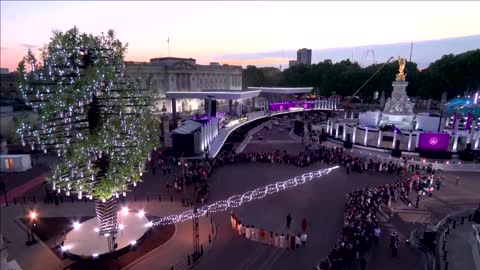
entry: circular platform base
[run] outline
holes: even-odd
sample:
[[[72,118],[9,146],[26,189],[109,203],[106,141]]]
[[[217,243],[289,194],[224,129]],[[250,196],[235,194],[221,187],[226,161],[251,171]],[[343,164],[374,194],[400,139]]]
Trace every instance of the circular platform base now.
[[[110,252],[108,244],[108,238],[104,236],[100,236],[98,232],[99,222],[98,218],[96,217],[81,223],[78,227],[71,230],[66,235],[62,249],[72,255],[78,257],[96,257]],[[116,250],[120,250],[128,246],[137,244],[136,242],[142,237],[149,228],[146,224],[148,223],[148,219],[143,214],[141,216],[134,212],[130,212],[126,214],[119,212],[117,214],[117,219],[120,229],[116,235],[116,239],[115,243],[117,244]]]

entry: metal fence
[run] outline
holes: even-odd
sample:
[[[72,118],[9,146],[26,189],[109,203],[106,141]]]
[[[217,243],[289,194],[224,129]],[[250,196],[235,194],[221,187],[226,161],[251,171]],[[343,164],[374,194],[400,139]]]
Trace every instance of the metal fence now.
[[[422,231],[416,229],[411,232],[409,240],[412,246],[416,248],[419,251],[423,261],[425,270],[448,270],[448,261],[447,257],[448,251],[446,248],[447,235],[449,234],[450,228],[455,228],[458,222],[462,224],[468,219],[470,221],[472,220],[475,209],[463,209],[452,213],[446,216],[435,225],[433,227],[433,231],[437,232],[436,241],[436,246],[434,252],[422,243],[423,233]]]

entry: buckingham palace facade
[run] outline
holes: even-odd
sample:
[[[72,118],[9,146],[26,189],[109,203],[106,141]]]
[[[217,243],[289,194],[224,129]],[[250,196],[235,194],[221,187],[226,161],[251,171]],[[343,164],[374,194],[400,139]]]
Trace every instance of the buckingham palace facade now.
[[[210,63],[210,65],[202,65],[196,64],[196,60],[191,58],[185,58],[166,57],[162,58],[154,58],[147,62],[126,62],[127,73],[133,77],[151,77],[151,86],[159,92],[160,99],[156,102],[156,106],[155,110],[160,110],[164,104],[169,112],[172,112],[171,101],[166,98],[166,91],[200,91],[204,89],[242,90],[242,67],[216,63]],[[177,100],[177,112],[185,112],[198,110],[203,104],[203,100],[198,100],[193,99],[189,100]]]

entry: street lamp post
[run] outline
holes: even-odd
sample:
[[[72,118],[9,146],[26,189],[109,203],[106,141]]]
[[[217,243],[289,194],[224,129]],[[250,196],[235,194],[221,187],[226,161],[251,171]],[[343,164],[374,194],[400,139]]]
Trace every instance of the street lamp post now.
[[[34,210],[31,210],[29,214],[29,219],[27,231],[27,238],[26,245],[29,246],[33,245],[33,244],[37,243],[36,239],[34,237],[34,229],[36,226],[36,222],[38,215]]]

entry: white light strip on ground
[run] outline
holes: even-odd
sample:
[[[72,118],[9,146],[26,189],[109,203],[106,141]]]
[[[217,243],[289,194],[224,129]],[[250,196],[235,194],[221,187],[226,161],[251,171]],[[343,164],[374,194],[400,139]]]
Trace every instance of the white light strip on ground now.
[[[338,168],[340,166],[335,166],[330,168],[324,169],[302,174],[301,176],[297,176],[288,180],[274,183],[254,190],[248,191],[240,195],[236,195],[232,196],[226,200],[221,200],[211,204],[198,208],[196,216],[199,217],[206,215],[208,213],[213,213],[221,211],[225,211],[231,208],[236,208],[245,203],[255,200],[261,199],[268,195],[276,193],[286,189],[302,185],[315,179],[328,174],[333,170]],[[183,222],[195,218],[194,210],[189,210],[181,213],[158,218],[148,223],[148,225],[152,226],[164,225]]]

